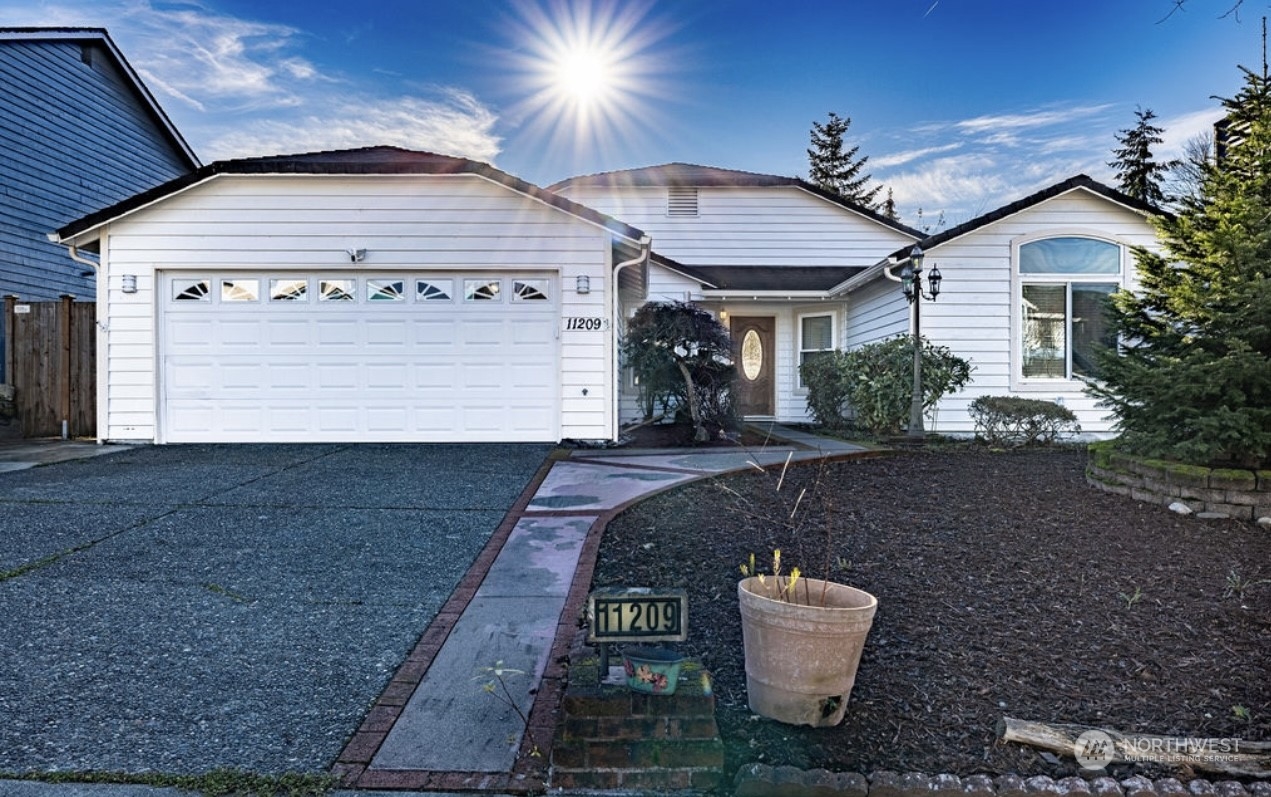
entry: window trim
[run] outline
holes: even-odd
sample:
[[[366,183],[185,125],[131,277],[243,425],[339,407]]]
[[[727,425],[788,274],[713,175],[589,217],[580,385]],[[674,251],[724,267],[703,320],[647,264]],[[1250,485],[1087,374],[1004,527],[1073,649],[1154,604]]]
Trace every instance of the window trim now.
[[[808,389],[802,380],[801,369],[805,352],[817,352],[834,351],[839,348],[839,327],[837,311],[831,310],[818,309],[804,312],[796,312],[796,327],[795,376],[794,384],[797,393],[805,395]],[[804,320],[812,317],[828,317],[830,321],[830,345],[828,349],[819,348],[809,349],[804,347]]]
[[[1072,376],[1071,315],[1072,284],[1095,284],[1112,285],[1116,290],[1129,287],[1130,255],[1132,244],[1105,231],[1080,228],[1055,228],[1027,234],[1011,241],[1010,274],[1010,389],[1021,392],[1048,393],[1082,391],[1087,383],[1083,378]],[[1067,376],[1063,378],[1027,377],[1023,376],[1023,287],[1025,285],[1062,285],[1066,287],[1065,312],[1066,320],[1065,372]],[[1054,238],[1085,238],[1117,246],[1120,251],[1120,266],[1117,274],[1020,274],[1020,250],[1024,245]]]

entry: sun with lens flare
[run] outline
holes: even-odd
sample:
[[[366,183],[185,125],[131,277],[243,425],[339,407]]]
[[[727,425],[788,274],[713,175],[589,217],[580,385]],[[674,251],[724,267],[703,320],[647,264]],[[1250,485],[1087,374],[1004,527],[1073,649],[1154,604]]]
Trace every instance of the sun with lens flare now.
[[[516,43],[509,56],[523,94],[507,116],[520,120],[523,140],[534,140],[546,157],[567,157],[589,152],[618,151],[638,142],[660,126],[655,120],[667,96],[663,74],[666,64],[676,62],[655,50],[670,29],[649,15],[651,2],[608,0],[522,0],[517,6],[509,38]]]
[[[565,98],[581,104],[604,103],[612,88],[611,77],[612,67],[604,53],[583,47],[574,47],[560,53],[552,65],[550,71],[556,90]]]

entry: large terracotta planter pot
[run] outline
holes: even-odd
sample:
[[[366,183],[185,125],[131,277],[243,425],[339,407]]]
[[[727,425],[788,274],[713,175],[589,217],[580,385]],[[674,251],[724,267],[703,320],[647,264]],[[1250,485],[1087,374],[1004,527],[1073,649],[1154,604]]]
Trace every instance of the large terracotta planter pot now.
[[[876,597],[858,589],[817,579],[801,579],[798,591],[802,597],[805,580],[816,605],[825,587],[824,605],[804,606],[776,599],[773,578],[764,586],[753,576],[739,582],[738,593],[742,619],[749,708],[759,715],[794,725],[833,726],[842,722],[864,645],[877,605]]]

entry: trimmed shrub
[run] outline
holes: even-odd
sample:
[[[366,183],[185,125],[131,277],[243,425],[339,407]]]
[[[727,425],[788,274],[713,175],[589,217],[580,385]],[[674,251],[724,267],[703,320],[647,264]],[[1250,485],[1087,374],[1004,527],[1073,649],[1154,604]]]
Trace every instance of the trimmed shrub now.
[[[1063,433],[1080,433],[1080,426],[1072,411],[1052,401],[1006,396],[981,396],[973,401],[968,412],[975,421],[978,438],[993,446],[1015,447],[1053,444]]]
[[[800,366],[800,376],[808,391],[807,406],[817,424],[830,429],[840,429],[846,425],[845,414],[848,410],[851,387],[848,359],[844,352],[835,350],[819,354]]]
[[[868,344],[848,352],[814,358],[801,368],[805,384],[809,386],[808,407],[818,422],[831,427],[843,425],[844,406],[849,407],[853,420],[872,434],[882,436],[898,434],[909,419],[913,381],[913,341],[910,335],[901,335],[884,341]],[[922,343],[922,396],[924,412],[929,415],[942,397],[962,389],[969,382],[973,368],[968,361],[953,354],[948,347],[933,344],[924,339]]]

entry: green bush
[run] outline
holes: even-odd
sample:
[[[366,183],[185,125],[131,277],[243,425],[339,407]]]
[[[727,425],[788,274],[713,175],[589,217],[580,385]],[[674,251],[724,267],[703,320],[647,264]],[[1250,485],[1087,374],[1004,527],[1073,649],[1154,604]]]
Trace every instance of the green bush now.
[[[848,410],[851,386],[847,354],[837,350],[819,354],[801,365],[800,376],[807,389],[807,408],[818,425],[831,429],[842,429],[846,424],[845,414]]]
[[[845,402],[857,424],[876,435],[897,434],[908,421],[912,396],[913,374],[913,342],[911,336],[904,335],[867,345],[845,353],[836,352],[837,357],[819,357],[805,364],[800,371],[809,388],[808,407],[819,423],[830,426],[841,425]],[[928,415],[942,397],[966,387],[973,369],[969,362],[952,354],[951,350],[924,340],[922,345],[923,391],[923,409]],[[836,412],[840,420],[832,421]]]
[[[1080,433],[1080,426],[1072,411],[1054,402],[1009,396],[981,396],[971,403],[969,413],[976,423],[977,437],[990,445],[1012,447],[1053,444],[1063,433]]]

